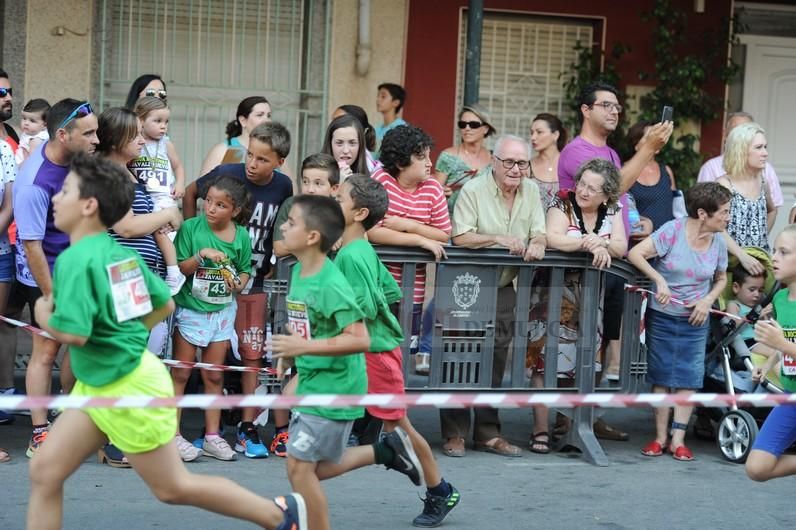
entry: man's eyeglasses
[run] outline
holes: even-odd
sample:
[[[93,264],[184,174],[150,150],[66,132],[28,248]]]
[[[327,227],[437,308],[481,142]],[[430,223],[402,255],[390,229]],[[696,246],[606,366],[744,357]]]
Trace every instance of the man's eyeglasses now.
[[[0,98],[4,98],[7,96],[12,96],[12,88],[0,88]]]
[[[58,129],[62,129],[70,122],[75,119],[79,119],[87,116],[93,113],[92,108],[88,102],[85,102],[73,110],[72,113],[65,118],[58,127]]]
[[[145,96],[150,97],[157,97],[165,101],[167,98],[167,94],[166,90],[165,90],[146,89],[144,93]]]
[[[483,122],[477,121],[469,121],[459,120],[457,123],[459,129],[464,129],[468,126],[472,129],[476,129],[481,127],[485,125]]]
[[[620,104],[607,101],[603,101],[601,102],[596,102],[592,104],[592,107],[597,106],[602,107],[605,111],[610,112],[614,109],[616,109],[617,113],[622,113],[624,107]]]
[[[515,165],[521,170],[527,170],[530,166],[530,160],[522,160],[504,159],[494,156],[495,159],[501,162],[503,167],[507,170],[511,170]]]

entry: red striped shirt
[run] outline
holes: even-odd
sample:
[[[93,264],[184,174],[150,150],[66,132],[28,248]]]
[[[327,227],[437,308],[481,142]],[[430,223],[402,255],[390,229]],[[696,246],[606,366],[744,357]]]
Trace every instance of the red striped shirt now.
[[[371,177],[382,184],[387,192],[389,204],[386,216],[404,217],[441,230],[450,235],[452,228],[447,207],[447,203],[442,186],[433,178],[429,178],[418,185],[414,192],[408,192],[399,186],[396,180],[380,167]],[[426,270],[425,266],[420,266],[416,269],[413,300],[415,304],[423,304],[425,289]],[[386,266],[397,282],[401,285],[401,265],[387,263]],[[381,221],[378,226],[383,226]]]

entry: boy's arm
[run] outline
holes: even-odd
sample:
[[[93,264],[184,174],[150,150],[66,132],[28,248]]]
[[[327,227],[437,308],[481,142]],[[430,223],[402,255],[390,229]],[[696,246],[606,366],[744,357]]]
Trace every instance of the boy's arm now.
[[[66,345],[83,346],[87,341],[89,337],[62,332],[50,326],[49,321],[53,314],[54,304],[52,293],[38,298],[34,307],[34,313],[37,321],[43,330],[47,332],[55,338],[59,342]]]
[[[339,335],[330,338],[306,340],[289,326],[286,327],[287,335],[273,335],[271,347],[274,359],[291,358],[303,355],[332,356],[345,355],[367,351],[370,344],[370,338],[364,322],[360,321],[347,325]]]
[[[185,170],[176,149],[171,141],[167,141],[167,153],[175,178],[175,186],[173,194],[174,198],[179,199],[183,197],[185,192]]]
[[[165,304],[155,309],[151,312],[141,318],[142,322],[145,326],[147,330],[151,330],[155,325],[162,321],[172,313],[175,308],[175,302],[170,298]]]

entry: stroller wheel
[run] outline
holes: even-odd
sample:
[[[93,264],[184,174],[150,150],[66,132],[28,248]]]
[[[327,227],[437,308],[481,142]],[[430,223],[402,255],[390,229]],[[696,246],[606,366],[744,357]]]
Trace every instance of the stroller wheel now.
[[[734,463],[745,463],[759,430],[754,417],[749,413],[743,410],[735,410],[724,413],[717,427],[716,439],[718,447],[723,457],[727,460]]]

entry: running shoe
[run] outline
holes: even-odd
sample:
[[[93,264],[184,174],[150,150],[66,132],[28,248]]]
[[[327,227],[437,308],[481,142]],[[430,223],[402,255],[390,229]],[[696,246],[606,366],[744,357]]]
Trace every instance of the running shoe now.
[[[422,375],[428,375],[430,370],[430,358],[431,354],[427,352],[418,352],[415,356],[415,372]]]
[[[238,424],[236,443],[234,449],[238,452],[242,452],[248,458],[267,458],[269,454],[268,450],[262,442],[258,432],[252,423],[248,422]]]
[[[407,475],[416,486],[421,486],[424,481],[423,471],[418,458],[414,450],[408,435],[402,428],[396,427],[393,431],[384,435],[383,442],[394,451],[395,456],[392,463],[385,465],[389,469],[393,469]]]
[[[193,461],[199,458],[202,454],[202,449],[197,448],[182,436],[179,433],[175,438],[176,445],[181,458],[185,462]]]
[[[282,430],[275,435],[270,445],[271,453],[279,457],[287,457],[287,444],[289,439],[288,430]]]
[[[41,445],[45,440],[48,434],[48,430],[45,429],[41,431],[33,433],[29,442],[29,445],[26,451],[26,456],[31,459]]]
[[[209,440],[205,438],[202,449],[202,454],[224,461],[230,461],[237,460],[237,455],[225,439],[219,436]]]
[[[275,530],[307,530],[308,524],[306,505],[302,496],[296,492],[285,496],[276,497],[274,501],[279,508],[284,512],[284,520]]]
[[[181,273],[178,272],[174,274],[166,274],[165,282],[169,288],[171,296],[175,296],[178,292],[179,293],[183,285],[186,281],[186,277]]]
[[[429,494],[423,499],[424,505],[423,512],[414,519],[412,523],[415,527],[431,528],[439,526],[447,515],[460,502],[460,494],[456,488],[451,485],[451,493],[446,497]]]

